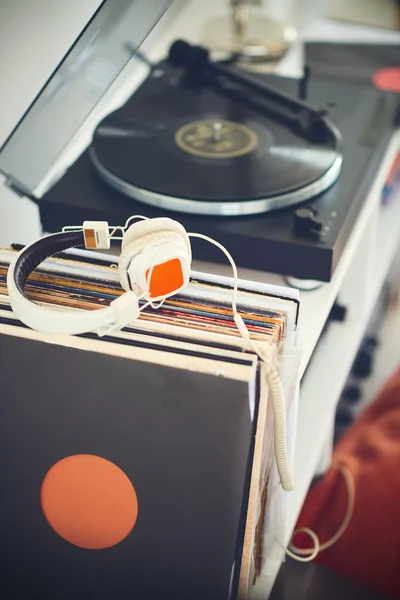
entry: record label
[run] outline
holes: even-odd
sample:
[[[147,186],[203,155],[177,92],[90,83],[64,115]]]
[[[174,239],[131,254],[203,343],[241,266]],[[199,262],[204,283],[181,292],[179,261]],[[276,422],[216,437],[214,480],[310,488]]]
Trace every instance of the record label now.
[[[208,119],[189,123],[179,128],[175,136],[175,140],[178,146],[183,150],[194,155],[209,158],[231,158],[244,155],[250,152],[257,146],[258,140],[256,133],[249,127],[245,125],[231,121],[214,119]]]

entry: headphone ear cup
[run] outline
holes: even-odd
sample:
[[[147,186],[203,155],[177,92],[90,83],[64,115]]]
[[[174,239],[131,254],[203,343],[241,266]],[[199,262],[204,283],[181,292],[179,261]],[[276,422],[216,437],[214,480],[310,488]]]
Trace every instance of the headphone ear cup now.
[[[184,288],[189,283],[190,275],[190,263],[186,247],[180,237],[174,237],[170,235],[170,240],[165,239],[162,243],[148,246],[131,260],[128,270],[128,275],[130,287],[138,296],[152,301],[161,300],[174,295]]]
[[[131,225],[124,234],[121,246],[121,252],[123,253],[128,245],[132,242],[150,234],[165,231],[174,232],[180,235],[184,241],[190,254],[190,260],[191,258],[191,247],[189,238],[185,229],[180,223],[167,217],[158,217],[160,218],[149,219],[136,222]]]
[[[136,254],[142,251],[146,245],[154,242],[158,243],[161,239],[159,234],[167,232],[174,233],[180,237],[186,246],[188,258],[189,266],[190,267],[192,257],[190,240],[184,227],[176,221],[167,217],[158,217],[160,218],[149,219],[138,221],[132,224],[124,234],[121,246],[121,253],[119,261],[119,273],[121,286],[127,291],[131,289],[128,272],[129,265]],[[168,238],[164,238],[166,242]]]
[[[175,247],[176,251],[176,257],[180,260],[183,271],[184,280],[188,279],[190,271],[191,261],[191,249],[187,247],[186,240],[182,238],[181,232],[169,231],[157,231],[157,230],[137,238],[134,238],[129,244],[125,243],[124,248],[120,256],[118,266],[121,286],[127,291],[133,289],[136,293],[140,294],[144,291],[145,272],[158,264],[162,264],[163,260],[157,257],[165,257],[169,256],[169,260],[175,255],[171,254],[171,248]],[[143,282],[139,288],[135,287],[138,282]],[[162,250],[164,245],[165,251]]]

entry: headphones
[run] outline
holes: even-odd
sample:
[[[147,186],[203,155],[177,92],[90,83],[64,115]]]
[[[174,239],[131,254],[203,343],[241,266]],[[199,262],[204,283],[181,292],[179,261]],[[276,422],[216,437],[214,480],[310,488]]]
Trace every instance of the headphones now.
[[[78,334],[95,331],[100,335],[116,329],[120,329],[139,318],[141,310],[150,305],[157,309],[166,299],[176,294],[185,288],[189,282],[192,256],[189,237],[196,237],[208,241],[224,252],[233,269],[233,291],[232,304],[233,318],[240,333],[250,347],[264,364],[264,371],[268,381],[273,401],[274,427],[274,445],[276,460],[282,486],[286,491],[294,488],[287,457],[286,440],[286,412],[284,392],[276,367],[266,359],[250,336],[246,326],[236,307],[238,284],[237,267],[230,253],[218,242],[202,234],[194,233],[188,234],[182,225],[173,219],[163,217],[150,219],[137,215],[128,219],[124,226],[110,227],[106,221],[85,221],[82,226],[65,226],[62,232],[46,236],[26,247],[18,254],[9,267],[7,277],[8,294],[12,310],[21,321],[33,329],[47,333]],[[60,311],[39,305],[30,301],[24,291],[26,281],[35,268],[46,259],[71,247],[84,246],[88,249],[109,249],[111,239],[123,241],[118,266],[120,282],[125,293],[112,301],[108,307],[91,311],[77,310]],[[119,229],[122,233],[121,237],[114,235]],[[140,299],[145,301],[139,306]]]
[[[192,255],[189,237],[182,225],[176,221],[169,218],[143,219],[128,226],[132,216],[124,227],[114,227],[111,233],[107,222],[85,221],[80,229],[72,227],[65,227],[62,232],[45,237],[24,248],[10,265],[7,277],[8,290],[11,307],[18,318],[31,328],[47,333],[80,334],[91,331],[109,330],[122,328],[140,316],[139,300],[146,300],[148,304],[164,300],[185,288],[189,281]],[[24,287],[28,277],[42,261],[60,252],[76,246],[84,246],[88,249],[109,249],[111,239],[122,239],[122,244],[118,267],[120,282],[126,293],[112,301],[109,307],[92,311],[60,311],[41,306],[30,301],[25,294]],[[123,230],[123,238],[117,238],[113,235],[118,228]]]

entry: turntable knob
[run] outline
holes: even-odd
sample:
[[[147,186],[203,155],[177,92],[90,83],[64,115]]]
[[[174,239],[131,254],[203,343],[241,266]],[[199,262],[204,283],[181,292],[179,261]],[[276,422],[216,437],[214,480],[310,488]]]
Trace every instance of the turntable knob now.
[[[321,220],[316,217],[315,213],[312,209],[308,208],[301,208],[297,209],[294,215],[294,220],[293,227],[296,234],[309,237],[319,237],[322,230],[322,224]]]

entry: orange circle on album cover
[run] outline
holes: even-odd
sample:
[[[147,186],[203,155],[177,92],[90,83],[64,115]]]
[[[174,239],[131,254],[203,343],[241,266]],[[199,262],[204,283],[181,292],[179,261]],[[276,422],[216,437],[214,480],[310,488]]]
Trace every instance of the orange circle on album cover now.
[[[138,504],[136,492],[129,478],[117,465],[99,456],[82,454],[67,457],[54,464],[47,473],[41,486],[41,503],[43,512],[49,524],[59,536],[74,545],[87,549],[103,549],[111,547],[119,543],[128,536],[135,524],[138,513]]]

